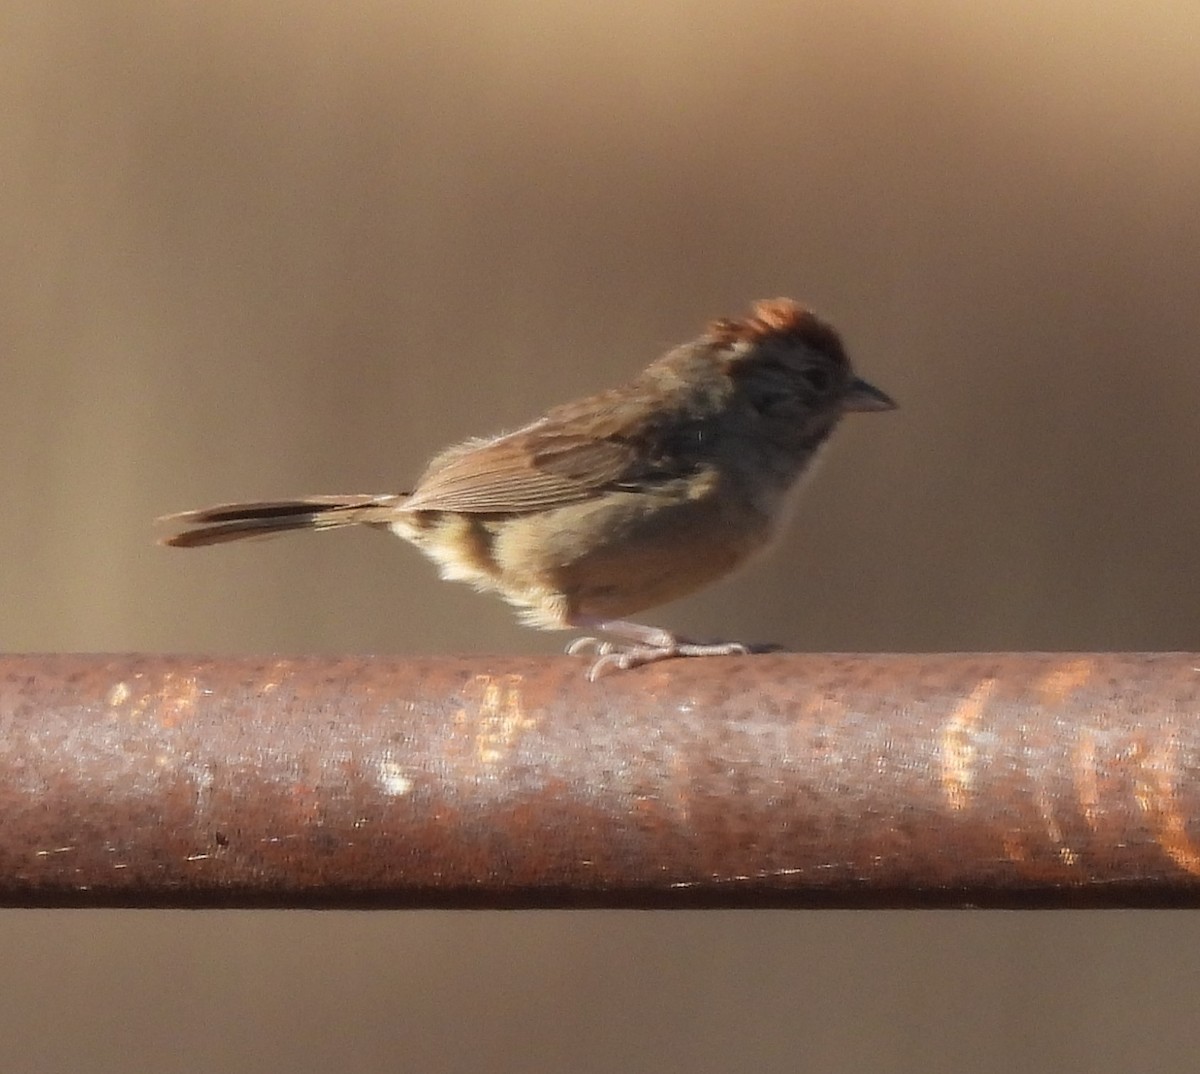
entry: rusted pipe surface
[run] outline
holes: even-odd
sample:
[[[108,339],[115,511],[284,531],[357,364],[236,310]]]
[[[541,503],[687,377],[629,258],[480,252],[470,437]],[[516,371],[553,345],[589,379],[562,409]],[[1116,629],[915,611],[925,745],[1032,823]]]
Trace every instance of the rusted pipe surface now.
[[[1200,657],[1188,654],[771,656],[671,661],[587,683],[578,659],[222,658],[28,655],[0,657],[0,904],[14,905],[279,906],[1200,906]]]

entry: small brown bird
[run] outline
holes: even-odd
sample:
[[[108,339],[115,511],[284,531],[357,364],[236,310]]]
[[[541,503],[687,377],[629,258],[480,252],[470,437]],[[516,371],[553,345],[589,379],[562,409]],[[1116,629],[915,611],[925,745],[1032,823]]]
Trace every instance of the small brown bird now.
[[[734,570],[767,545],[778,529],[791,493],[844,412],[889,410],[896,406],[887,395],[855,376],[836,331],[789,298],[758,302],[744,320],[715,320],[699,338],[667,352],[627,385],[553,408],[535,422],[507,435],[466,441],[435,456],[410,494],[307,497],[298,500],[220,505],[159,520],[182,530],[163,541],[170,546],[190,547],[290,531],[362,524],[390,531],[414,544],[437,564],[443,577],[497,593],[519,609],[521,620],[544,629],[586,629],[617,640],[579,639],[567,651],[597,651],[587,677],[672,657],[745,653],[749,647],[736,643],[698,644],[622,618],[694,591]]]

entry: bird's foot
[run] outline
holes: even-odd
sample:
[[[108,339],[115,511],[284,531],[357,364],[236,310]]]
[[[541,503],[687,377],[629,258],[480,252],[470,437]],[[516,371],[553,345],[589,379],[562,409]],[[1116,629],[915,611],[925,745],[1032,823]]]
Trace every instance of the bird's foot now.
[[[679,638],[667,631],[622,620],[593,620],[577,619],[573,625],[586,626],[611,634],[623,640],[615,641],[589,636],[578,638],[567,647],[567,654],[574,655],[591,652],[596,655],[587,672],[587,679],[594,682],[609,670],[626,670],[667,659],[686,657],[744,655],[752,652],[752,647],[739,642],[698,643]]]
[[[660,647],[638,645],[616,646],[609,643],[608,651],[601,653],[593,662],[587,672],[587,679],[593,682],[610,670],[627,670],[663,660],[679,657],[719,656],[728,655],[745,655],[750,651],[749,647],[740,643],[724,643],[702,644],[677,640],[673,645]]]

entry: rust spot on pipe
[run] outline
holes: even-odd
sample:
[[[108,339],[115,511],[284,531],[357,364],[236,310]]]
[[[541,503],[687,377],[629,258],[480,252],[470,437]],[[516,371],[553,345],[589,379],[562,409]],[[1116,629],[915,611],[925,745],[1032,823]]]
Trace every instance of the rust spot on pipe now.
[[[946,797],[952,809],[961,810],[967,806],[974,781],[974,769],[979,751],[974,741],[982,721],[985,707],[996,686],[996,679],[985,679],[974,687],[970,694],[955,706],[942,734],[942,782]]]
[[[1188,654],[1008,654],[828,656],[772,655],[666,662],[587,684],[575,659],[207,658],[147,656],[10,656],[0,660],[0,901],[7,905],[298,906],[1200,906],[1200,661]]]
[[[1084,657],[1065,661],[1060,665],[1049,670],[1038,685],[1038,695],[1042,703],[1048,705],[1061,704],[1073,690],[1083,686],[1088,682],[1093,672],[1094,660]]]
[[[1152,820],[1159,844],[1178,866],[1193,875],[1200,876],[1200,848],[1188,833],[1188,821],[1180,806],[1175,740],[1169,739],[1148,755],[1139,755],[1141,774],[1137,796],[1139,805]]]

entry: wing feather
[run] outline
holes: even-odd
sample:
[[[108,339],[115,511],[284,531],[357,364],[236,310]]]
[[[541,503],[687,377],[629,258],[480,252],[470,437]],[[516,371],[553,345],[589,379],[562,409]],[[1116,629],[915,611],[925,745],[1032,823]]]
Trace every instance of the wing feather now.
[[[490,441],[472,442],[444,453],[433,461],[405,506],[406,510],[447,510],[484,513],[501,513],[540,510],[586,499],[620,481],[636,460],[636,451],[630,443],[612,439],[599,440],[559,429],[532,427]]]
[[[646,389],[636,383],[555,407],[541,419],[524,428],[496,439],[471,441],[442,453],[430,464],[404,509],[503,513],[543,510],[592,498],[607,489],[669,479],[687,471],[689,466],[675,449],[687,422],[664,410],[661,399],[651,407]]]

